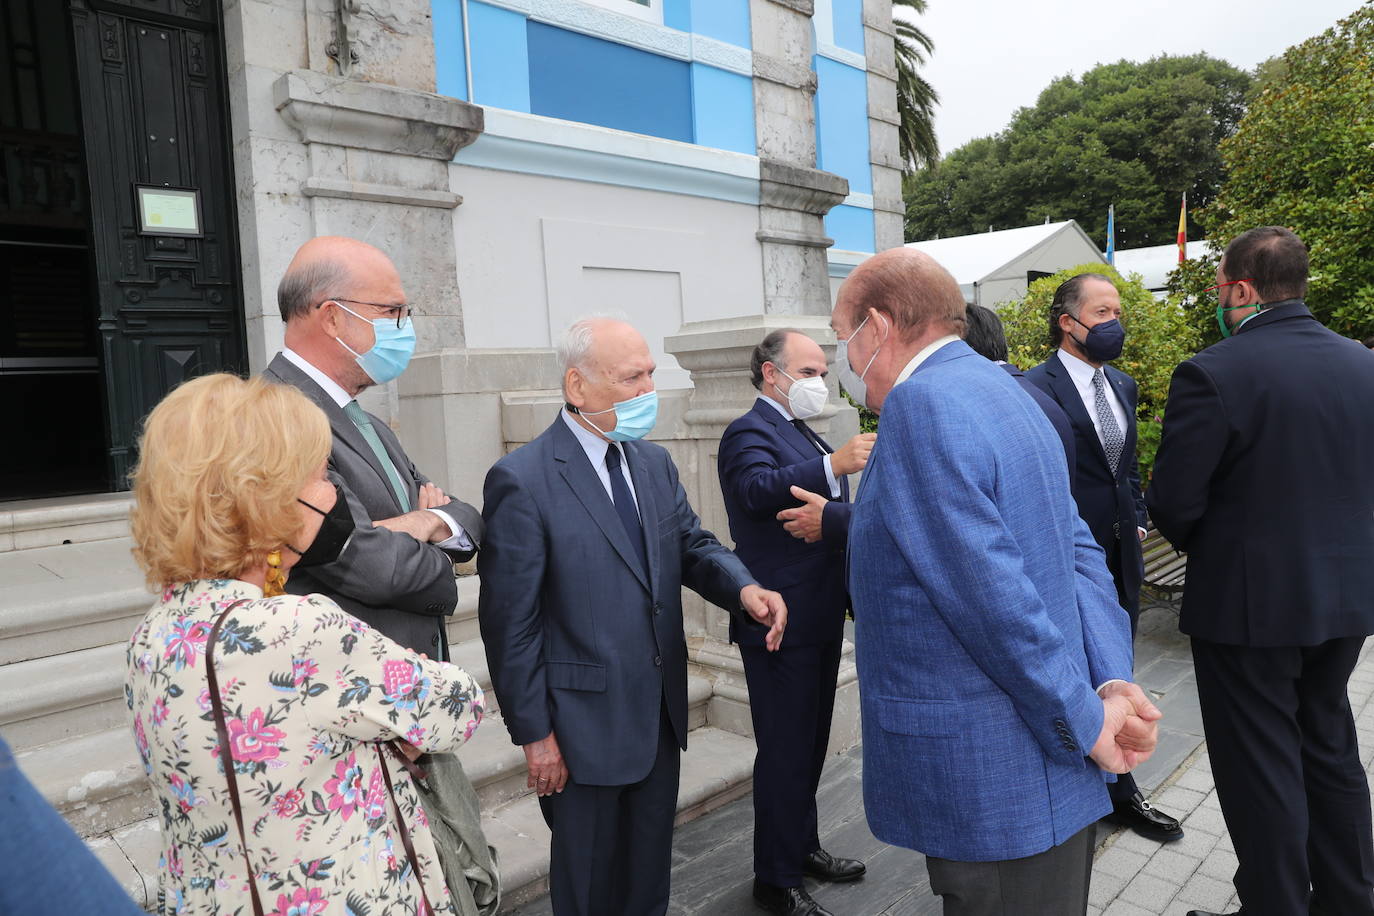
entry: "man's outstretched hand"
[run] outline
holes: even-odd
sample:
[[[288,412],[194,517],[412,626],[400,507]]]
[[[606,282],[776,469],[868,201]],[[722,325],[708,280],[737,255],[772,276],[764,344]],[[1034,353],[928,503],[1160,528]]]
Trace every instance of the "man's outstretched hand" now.
[[[1118,774],[1131,771],[1150,757],[1157,743],[1158,723],[1163,714],[1146,696],[1138,685],[1121,681],[1108,683],[1102,690],[1104,714],[1102,730],[1089,756],[1103,769]]]
[[[783,510],[777,513],[776,518],[784,523],[783,527],[791,535],[808,543],[814,543],[820,540],[822,536],[824,508],[829,501],[826,497],[810,492],[799,486],[794,485],[789,488],[792,496],[802,502],[801,506]]]
[[[753,583],[743,588],[740,593],[740,602],[745,611],[754,619],[770,628],[765,637],[766,648],[770,651],[775,651],[779,648],[787,622],[787,609],[781,594],[765,589]]]

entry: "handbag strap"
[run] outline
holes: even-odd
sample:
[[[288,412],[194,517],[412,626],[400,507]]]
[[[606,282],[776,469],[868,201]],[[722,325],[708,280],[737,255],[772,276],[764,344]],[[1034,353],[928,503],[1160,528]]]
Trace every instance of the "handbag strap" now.
[[[221,613],[212,626],[206,649],[206,670],[210,699],[216,730],[221,762],[228,786],[230,798],[243,852],[254,916],[266,916],[259,896],[248,851],[239,793],[237,786],[231,745],[229,740],[224,712],[213,661],[213,653],[221,627],[229,612],[242,605],[248,603],[249,599],[240,599],[231,604]]]
[[[415,874],[426,909],[420,916],[436,916],[436,912],[428,898],[418,860],[405,819],[397,802],[386,761],[382,743],[377,743],[377,750],[379,762],[392,806],[396,813],[397,825],[404,849]],[[407,764],[414,765],[392,744],[386,744],[398,758]]]

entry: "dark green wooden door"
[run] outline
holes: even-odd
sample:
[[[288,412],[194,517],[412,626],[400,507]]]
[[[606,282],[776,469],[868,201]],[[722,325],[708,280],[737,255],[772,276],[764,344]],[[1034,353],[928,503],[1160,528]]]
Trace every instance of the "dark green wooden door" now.
[[[222,370],[245,371],[243,319],[219,4],[197,0],[70,0],[87,171],[99,346],[106,391],[111,480],[120,489],[136,456],[136,439],[142,419],[171,388],[196,375]]]

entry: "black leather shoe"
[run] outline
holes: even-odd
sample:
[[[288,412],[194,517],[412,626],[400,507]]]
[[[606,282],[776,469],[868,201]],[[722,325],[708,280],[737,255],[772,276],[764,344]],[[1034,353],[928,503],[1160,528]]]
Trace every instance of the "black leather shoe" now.
[[[805,874],[830,882],[844,882],[856,880],[866,873],[865,863],[855,859],[837,858],[822,849],[818,849],[804,859],[803,870]]]
[[[784,916],[834,916],[831,912],[820,906],[807,892],[804,887],[777,887],[766,883],[756,878],[753,887],[753,896],[757,904],[770,912]]]
[[[1178,820],[1165,814],[1154,808],[1143,797],[1141,793],[1136,791],[1128,801],[1115,804],[1113,813],[1107,817],[1114,823],[1130,828],[1143,837],[1161,842],[1170,842],[1182,839],[1184,832]]]

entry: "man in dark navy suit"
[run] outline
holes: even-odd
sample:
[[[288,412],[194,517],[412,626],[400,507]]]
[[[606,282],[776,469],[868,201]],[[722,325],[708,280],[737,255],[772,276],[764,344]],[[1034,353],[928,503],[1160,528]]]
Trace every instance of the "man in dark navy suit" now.
[[[1009,352],[1001,320],[991,309],[969,303],[966,307],[966,319],[963,339],[976,353],[998,364],[1013,377],[1044,412],[1061,441],[1071,475],[1077,463],[1073,427],[1068,417],[1056,401],[1027,379],[1024,372],[1008,361]]]
[[[834,857],[820,847],[815,796],[828,744],[846,611],[845,558],[850,508],[847,475],[863,469],[876,436],[860,433],[835,451],[804,422],[825,408],[827,363],[820,345],[801,332],[785,329],[771,332],[753,351],[751,380],[760,393],[752,409],[727,427],[719,448],[718,471],[737,555],[764,587],[781,592],[790,611],[786,644],[776,654],[765,651],[764,628],[740,618],[731,619],[731,639],[739,645],[747,680],[757,748],[755,771],[754,897],[766,909],[791,916],[828,916],[803,887],[803,874],[833,881],[855,880],[865,874],[862,862]],[[812,542],[791,536],[776,515],[797,505],[799,489],[804,506],[815,506]]]
[[[1239,863],[1234,879],[1245,916],[1311,914],[1374,915],[1374,842],[1367,780],[1361,761],[1346,685],[1367,636],[1374,631],[1374,362],[1366,348],[1323,327],[1304,304],[1308,273],[1308,253],[1297,235],[1282,227],[1263,227],[1243,233],[1229,245],[1217,270],[1218,318],[1227,337],[1176,368],[1147,504],[1160,532],[1189,558],[1179,629],[1191,637],[1201,710],[1218,795]]]
[[[1139,617],[1139,594],[1143,578],[1142,539],[1148,526],[1136,458],[1138,388],[1133,378],[1107,364],[1120,355],[1124,337],[1120,296],[1113,281],[1102,274],[1086,273],[1071,278],[1056,288],[1049,314],[1051,339],[1058,350],[1045,362],[1027,371],[1026,377],[1054,399],[1070,419],[1075,435],[1076,464],[1071,473],[1073,494],[1079,510],[1106,556],[1122,607],[1128,612],[1133,636]],[[1125,774],[1110,786],[1114,821],[1162,843],[1179,839],[1184,835],[1178,820],[1152,807],[1141,795],[1131,774]]]

